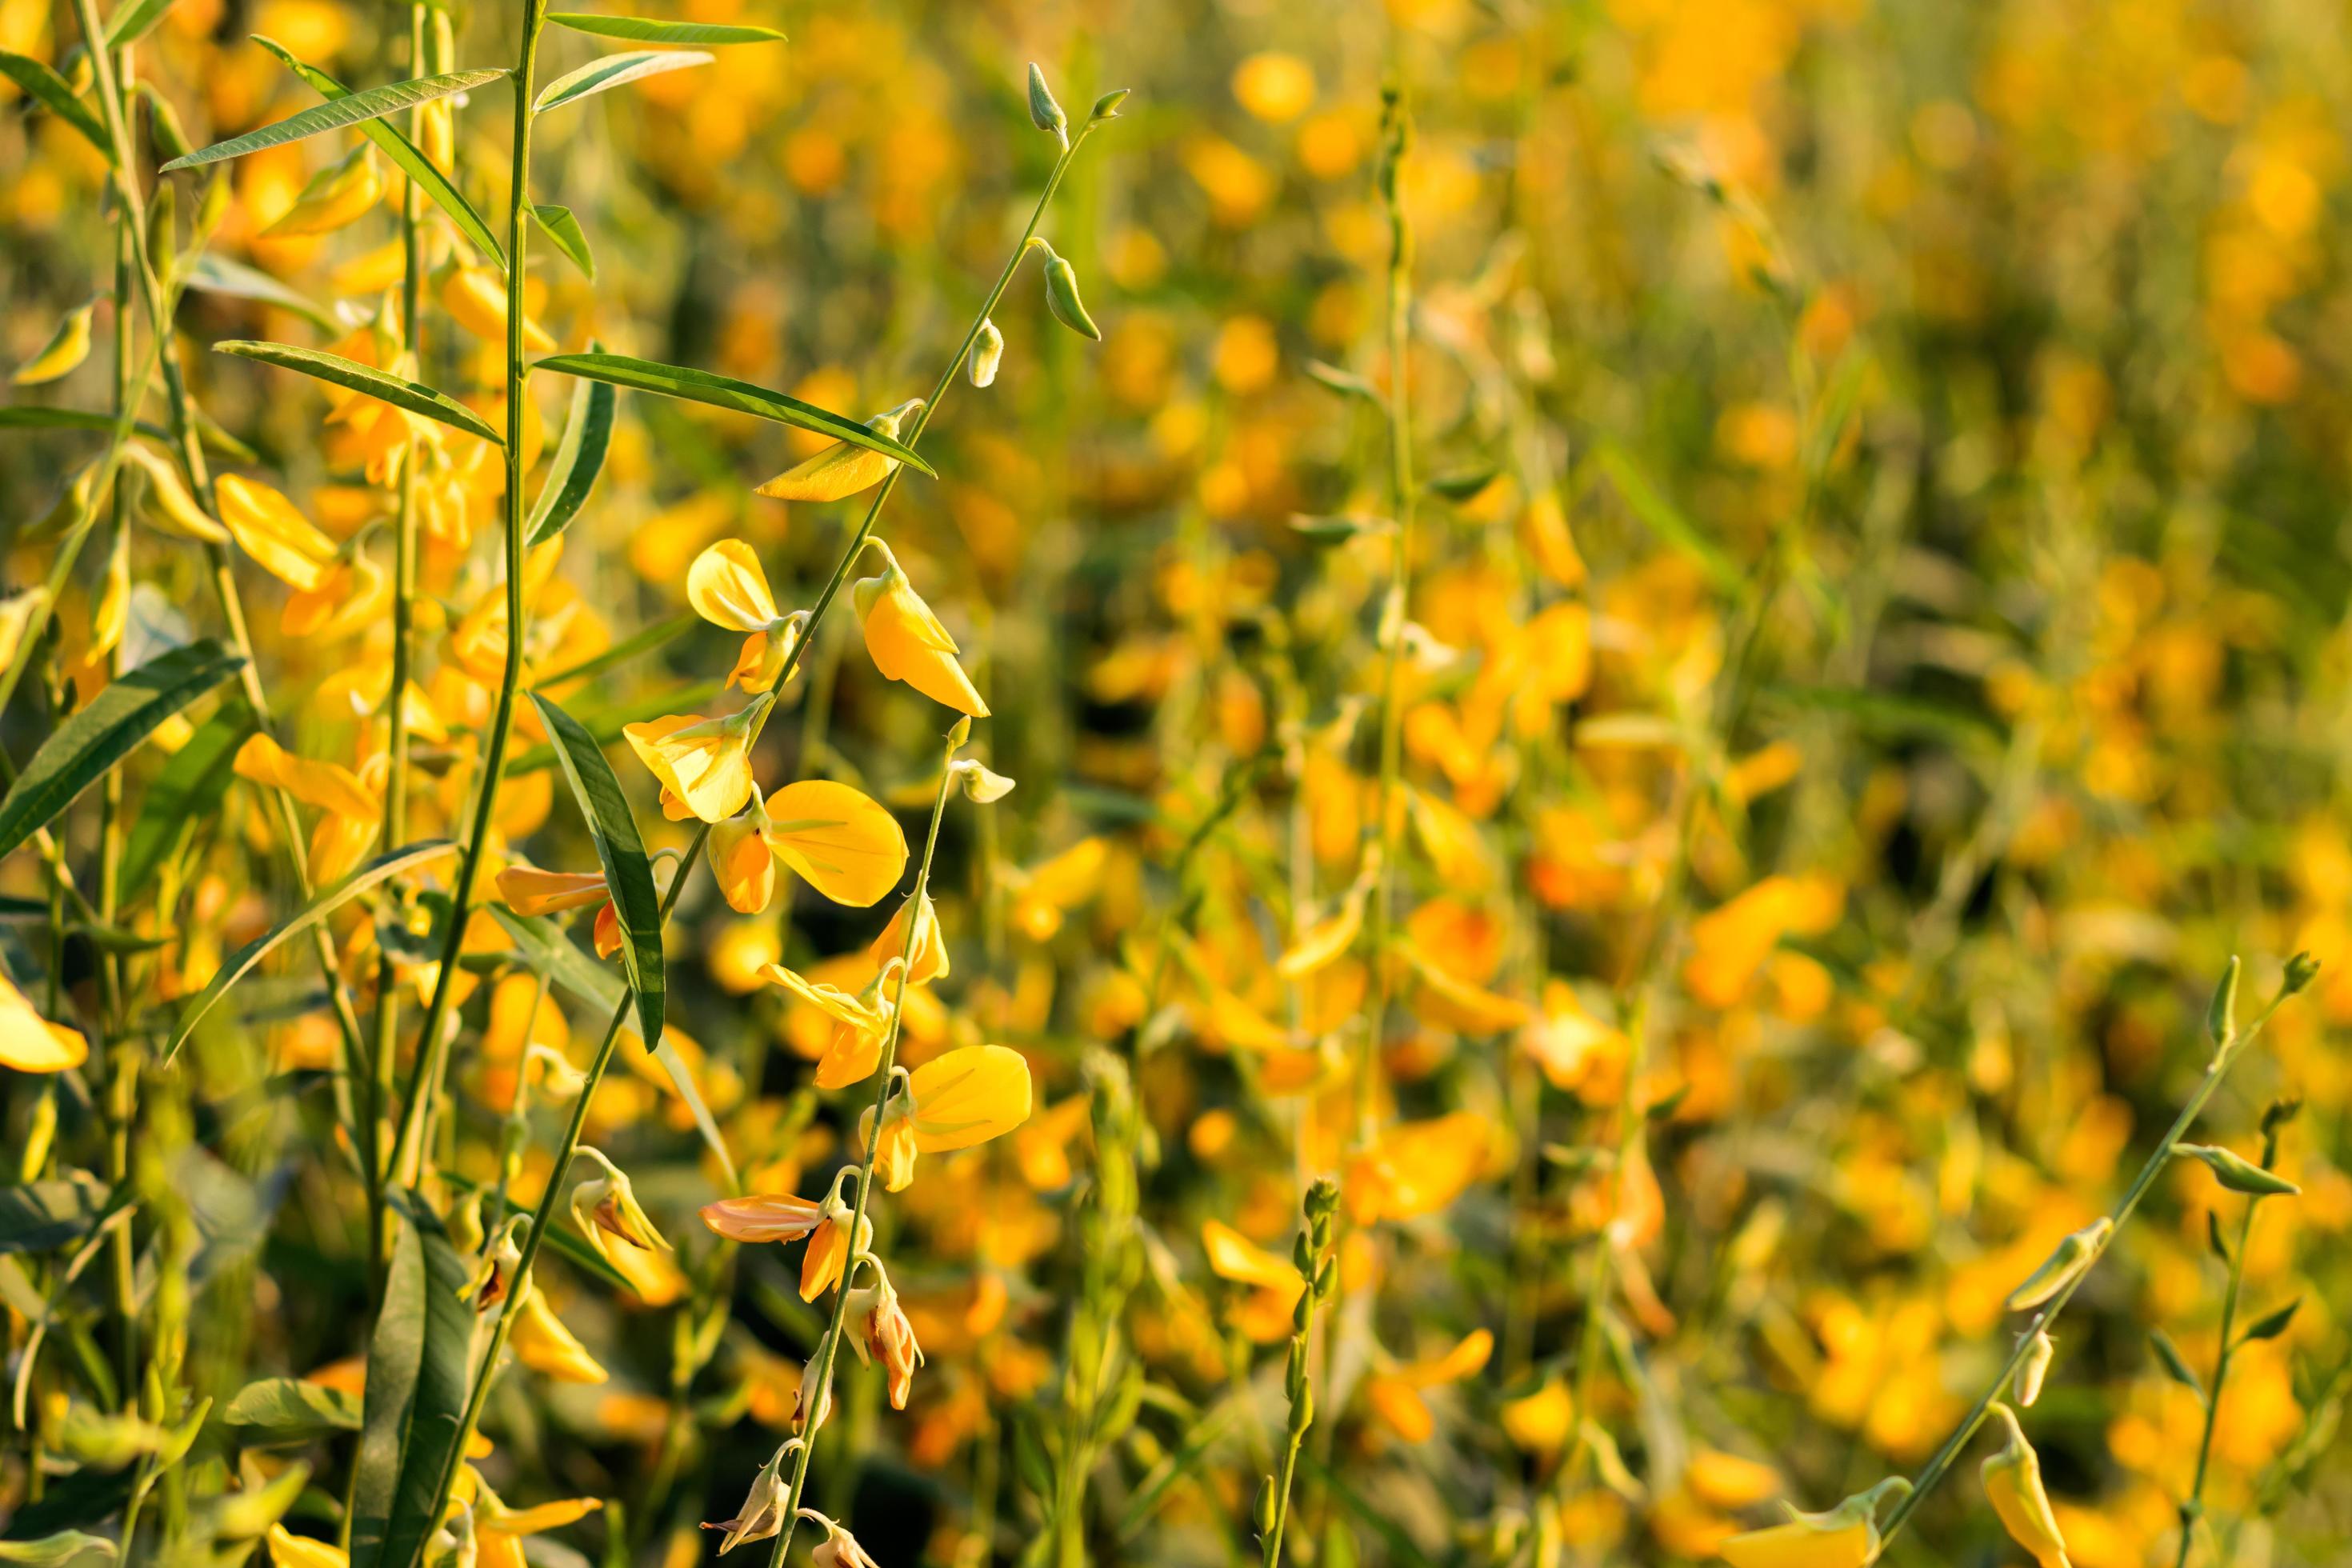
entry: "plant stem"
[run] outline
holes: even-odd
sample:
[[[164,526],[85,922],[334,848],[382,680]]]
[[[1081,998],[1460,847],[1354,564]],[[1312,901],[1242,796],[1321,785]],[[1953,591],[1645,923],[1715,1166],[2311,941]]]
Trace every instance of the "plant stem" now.
[[[803,1375],[801,1396],[808,1439],[795,1450],[793,1471],[780,1531],[770,1556],[769,1568],[782,1568],[796,1526],[814,1440],[830,1405],[830,1387],[859,1255],[856,1241],[866,1226],[866,1215],[881,1140],[882,1121],[893,1089],[893,1071],[910,969],[921,921],[915,916],[926,898],[945,805],[955,780],[954,755],[969,722],[960,722],[954,738],[947,747],[914,888],[910,896],[889,1026],[886,1033],[877,1068],[878,1088],[873,1110],[874,1124],[863,1162],[856,1169],[855,1199],[848,1230],[850,1254],[837,1285],[829,1321]]]
[[[2244,1266],[2257,1211],[2262,1201],[2259,1195],[2248,1195],[2236,1245],[2231,1256],[2212,1383],[2207,1397],[2191,1490],[2180,1508],[2180,1533],[2175,1568],[2186,1568],[2193,1542],[2196,1524],[2203,1513],[2202,1499],[2224,1387],[2234,1358],[2233,1328],[2242,1294]],[[2276,1159],[2277,1138],[2273,1131],[2266,1136],[2263,1169],[2271,1170]]]
[[[2110,1230],[2093,1258],[2018,1331],[2014,1348],[1968,1414],[1913,1479],[1913,1490],[1898,1501],[1883,1528],[1879,1555],[1892,1542],[1927,1494],[1942,1480],[1989,1415],[1990,1407],[2031,1352],[2036,1337],[2054,1322],[2114,1242],[2172,1156],[2171,1147],[2188,1132],[2230,1068],[2295,988],[2291,977],[2251,1026],[2231,1034],[2218,1049],[2205,1075],[2130,1184],[2110,1218]]]
[[[409,1185],[417,1179],[450,1043],[446,1026],[467,925],[473,910],[475,885],[487,847],[524,668],[526,654],[524,444],[526,366],[523,360],[530,162],[537,44],[545,20],[543,0],[523,0],[521,33],[512,82],[514,96],[507,255],[503,533],[507,644],[498,700],[480,763],[473,820],[454,890],[436,984],[428,1001],[391,1165],[392,1179]],[[396,689],[391,698],[396,712],[401,694]]]

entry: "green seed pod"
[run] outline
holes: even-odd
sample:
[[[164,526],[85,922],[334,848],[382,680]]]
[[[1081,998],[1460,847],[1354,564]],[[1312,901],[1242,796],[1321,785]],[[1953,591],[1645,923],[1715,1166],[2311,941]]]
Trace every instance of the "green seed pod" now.
[[[2256,1197],[2300,1194],[2301,1187],[2223,1148],[2177,1142],[2170,1147],[2173,1156],[2197,1159],[2210,1168],[2221,1184],[2229,1190]]]
[[[1102,334],[1087,311],[1079,294],[1076,276],[1073,265],[1049,249],[1045,269],[1047,302],[1054,316],[1070,329],[1091,340],[1100,341]]]
[[[146,221],[145,244],[149,267],[166,288],[171,285],[176,264],[176,185],[170,183],[161,183],[150,199]]]
[[[1312,1279],[1315,1265],[1315,1260],[1307,1234],[1301,1232],[1295,1239],[1292,1259],[1294,1267],[1303,1279]]]
[[[1254,1506],[1254,1516],[1260,1533],[1270,1533],[1275,1525],[1276,1506],[1275,1479],[1268,1475],[1262,1480]]]
[[[1293,1322],[1295,1331],[1303,1335],[1307,1331],[1310,1321],[1314,1297],[1311,1292],[1303,1290],[1294,1307]]]
[[[1314,1395],[1312,1385],[1304,1385],[1292,1402],[1289,1417],[1288,1429],[1293,1435],[1305,1432],[1311,1425],[1314,1415]]]
[[[1033,123],[1040,131],[1055,135],[1064,147],[1068,145],[1066,115],[1052,94],[1038,66],[1032,62],[1028,71],[1028,105]]]
[[[2239,957],[2232,955],[2209,1004],[2207,1025],[2209,1036],[2217,1047],[2226,1046],[2236,1037],[2235,1013],[2242,967]]]
[[[971,346],[967,361],[968,378],[975,388],[990,387],[995,379],[1004,349],[1004,341],[1002,333],[990,320],[984,319]]]
[[[1314,1285],[1314,1293],[1318,1300],[1328,1298],[1336,1289],[1337,1279],[1336,1259],[1326,1258],[1317,1275]]]
[[[2112,1220],[2103,1217],[2063,1239],[2049,1258],[2009,1295],[2006,1304],[2009,1310],[2024,1310],[2042,1305],[2070,1285],[2093,1265],[2113,1228]]]

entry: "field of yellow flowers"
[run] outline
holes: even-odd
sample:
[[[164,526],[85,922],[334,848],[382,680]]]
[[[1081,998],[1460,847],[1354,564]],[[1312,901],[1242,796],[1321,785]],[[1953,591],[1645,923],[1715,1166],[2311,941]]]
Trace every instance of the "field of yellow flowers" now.
[[[1104,4],[545,0],[0,0],[0,1568],[683,1568],[738,1551],[771,1568],[1425,1567],[2333,1568],[2352,1560],[2352,280],[2344,237],[2352,28],[2300,0],[1104,0]]]

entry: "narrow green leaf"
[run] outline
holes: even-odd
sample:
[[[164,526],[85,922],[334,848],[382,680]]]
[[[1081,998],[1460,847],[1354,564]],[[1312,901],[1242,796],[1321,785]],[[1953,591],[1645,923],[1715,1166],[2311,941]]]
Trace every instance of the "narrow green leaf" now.
[[[590,957],[545,919],[517,916],[499,903],[490,905],[490,911],[523,951],[526,963],[593,1007],[609,1014],[620,1008],[626,986],[612,970]],[[731,1189],[736,1184],[735,1167],[719,1128],[683,1059],[665,1037],[652,1054],[667,1071]],[[551,1233],[551,1244],[563,1233]]]
[[[264,342],[232,340],[214,344],[215,351],[275,365],[362,393],[410,413],[427,417],[502,447],[504,439],[485,419],[439,391],[330,353]]]
[[[447,215],[472,245],[503,273],[507,265],[504,250],[482,216],[450,180],[402,130],[386,119],[358,121],[359,130],[408,175],[429,198]],[[252,37],[330,102],[344,101],[354,95],[333,77],[302,61],[272,38],[256,33]]]
[[[30,1568],[53,1568],[80,1557],[92,1556],[112,1560],[118,1555],[117,1547],[110,1540],[77,1531],[68,1530],[35,1539],[0,1540],[0,1563],[26,1565]]]
[[[534,205],[530,208],[535,222],[560,251],[592,282],[597,278],[595,265],[585,234],[573,213],[567,207],[553,204]]]
[[[0,407],[0,429],[64,429],[111,433],[116,423],[113,416],[93,412],[35,405]],[[142,434],[157,440],[169,440],[168,433],[160,426],[142,421],[133,426]]]
[[[294,1378],[264,1378],[247,1384],[229,1403],[220,1417],[229,1425],[286,1432],[314,1434],[327,1430],[361,1430],[362,1422],[362,1401],[345,1391]]]
[[[240,703],[226,704],[173,754],[146,790],[117,868],[116,897],[118,906],[128,906],[149,887],[163,864],[182,851],[200,826],[211,821],[233,780],[235,755],[253,728],[253,715]]]
[[[1469,501],[1486,489],[1502,473],[1500,467],[1490,465],[1480,468],[1434,477],[1428,480],[1426,487],[1431,492],[1456,504]]]
[[[1626,452],[1612,445],[1601,447],[1598,460],[1636,517],[1665,543],[1690,557],[1720,592],[1738,597],[1747,592],[1747,580],[1741,572],[1696,526],[1656,489]]]
[[[2207,1397],[2200,1380],[2174,1342],[2160,1328],[2150,1331],[2149,1338],[2151,1346],[2167,1373],[2174,1381],[2196,1394],[2201,1404]]]
[[[2230,1250],[2223,1237],[2218,1215],[2210,1208],[2206,1213],[2207,1234],[2210,1252],[2225,1267],[2229,1267],[2231,1261]]]
[[[664,21],[640,17],[577,13],[550,13],[545,19],[550,23],[581,33],[640,42],[684,45],[726,45],[787,41],[782,32],[762,26]]]
[[[208,638],[162,655],[109,684],[89,704],[74,713],[46,740],[0,804],[0,857],[13,851],[62,813],[83,791],[99,781],[163,722],[235,675],[245,661]]]
[[[340,335],[341,329],[334,317],[322,307],[266,272],[207,251],[184,260],[177,278],[183,285],[205,292],[258,300],[298,313],[324,331]]]
[[[0,1188],[0,1254],[47,1251],[64,1246],[84,1236],[104,1204],[105,1192],[94,1183],[60,1178]]]
[[[1365,377],[1318,360],[1308,360],[1304,367],[1308,376],[1328,389],[1342,395],[1355,397],[1377,405],[1381,401],[1378,388]]]
[[[635,999],[643,1039],[651,1047],[661,1042],[665,998],[660,901],[634,816],[601,746],[584,727],[553,702],[535,691],[531,693],[562,768],[593,836],[623,937],[621,954]]]
[[[890,457],[928,476],[936,477],[936,471],[911,449],[868,428],[865,424],[748,383],[696,370],[613,353],[559,354],[535,362],[531,369],[584,377],[740,412],[814,432]]]
[[[162,174],[212,163],[396,113],[488,83],[509,74],[503,69],[472,69],[380,86],[318,105],[274,124],[214,144],[162,165]]]
[[[121,6],[106,26],[109,47],[119,49],[136,43],[152,30],[170,11],[176,0],[133,0],[129,4]]]
[[[535,686],[546,689],[587,678],[618,667],[641,655],[667,645],[702,623],[698,616],[688,611],[656,623],[578,663],[536,678]]]
[[[616,412],[617,390],[611,383],[583,378],[575,384],[565,427],[529,521],[528,542],[534,546],[560,534],[585,503],[599,475],[608,451]]]
[[[251,972],[269,952],[387,879],[458,848],[455,841],[443,839],[424,842],[393,850],[364,864],[341,881],[316,894],[310,904],[226,960],[208,985],[188,1006],[162,1057],[167,1065],[192,1030],[233,985]]]
[[[541,113],[643,78],[713,62],[713,57],[698,50],[674,51],[630,51],[600,58],[554,81],[542,91],[533,106],[534,113]]]
[[[2247,1329],[2241,1342],[2275,1339],[2285,1331],[2299,1309],[2300,1297],[2265,1316]]]
[[[362,1426],[352,1498],[351,1568],[406,1568],[420,1556],[426,1535],[439,1524],[438,1481],[458,1439],[467,1394],[475,1310],[458,1297],[468,1273],[438,1219],[415,1194],[404,1193],[397,1205],[401,1217],[380,1312],[371,1337]]]
[[[110,166],[113,163],[112,147],[107,132],[95,113],[80,102],[69,84],[46,63],[23,55],[0,49],[0,71],[29,95],[72,127],[101,153]]]

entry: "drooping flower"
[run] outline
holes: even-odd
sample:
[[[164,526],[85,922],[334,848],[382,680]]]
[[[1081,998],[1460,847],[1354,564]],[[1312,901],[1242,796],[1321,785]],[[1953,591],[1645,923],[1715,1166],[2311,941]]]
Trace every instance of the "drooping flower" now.
[[[725,628],[748,634],[727,683],[756,695],[774,688],[806,616],[780,614],[755,552],[742,541],[729,538],[709,547],[698,555],[688,573],[688,603],[702,618]]]
[[[2044,1568],[2070,1568],[2065,1544],[2042,1481],[2038,1456],[2026,1438],[2013,1411],[1996,1400],[1990,1408],[2007,1430],[2007,1446],[1983,1462],[1979,1471],[1989,1501],[2012,1539]]]
[[[609,901],[609,890],[603,873],[563,873],[525,866],[510,866],[499,872],[494,882],[501,898],[517,915],[537,916],[586,907]]]
[[[923,1362],[922,1352],[898,1296],[877,1258],[867,1261],[877,1276],[876,1284],[853,1291],[846,1310],[856,1332],[851,1342],[863,1365],[880,1358],[887,1375],[890,1402],[894,1409],[905,1410],[915,1371]]]
[[[991,711],[957,660],[958,646],[919,594],[887,547],[877,541],[874,547],[883,550],[887,565],[881,575],[859,580],[852,589],[867,647],[877,670],[887,679],[903,681],[931,699],[972,717],[985,717]]]
[[[614,1239],[641,1252],[671,1248],[637,1201],[628,1176],[596,1149],[583,1147],[579,1152],[603,1165],[606,1174],[578,1183],[570,1200],[573,1218],[591,1246],[608,1262],[616,1261],[611,1246]]]
[[[272,238],[320,236],[341,230],[364,215],[382,196],[383,188],[371,144],[362,142],[348,156],[323,169],[309,181],[293,205],[261,233]]]
[[[607,1381],[609,1374],[548,1305],[543,1292],[533,1287],[519,1310],[509,1341],[515,1355],[523,1364],[560,1382],[594,1384]]]
[[[1822,1513],[1807,1514],[1783,1504],[1789,1518],[1786,1523],[1730,1536],[1717,1547],[1720,1555],[1735,1568],[1863,1568],[1874,1557],[1880,1542],[1874,1514],[1883,1498],[1908,1494],[1911,1483],[1901,1478],[1892,1478]]]
[[[909,966],[906,978],[908,984],[921,984],[949,976],[951,962],[932,900],[926,893],[903,901],[890,921],[869,946],[869,955],[878,969],[905,955],[907,949],[907,924],[909,908],[919,905]]]
[[[335,542],[311,524],[281,492],[233,474],[222,474],[215,483],[222,521],[243,552],[274,575],[299,591],[320,590],[338,552]]]
[[[843,1194],[844,1178],[838,1178],[820,1210],[820,1218],[804,1252],[800,1289],[803,1301],[814,1301],[823,1291],[843,1279],[852,1256],[864,1253],[872,1240],[872,1221],[856,1214]],[[856,1233],[856,1247],[852,1246],[853,1221]]]
[[[796,501],[826,502],[844,499],[879,482],[898,465],[898,459],[843,441],[828,447],[761,484],[755,492],[768,498]],[[912,399],[865,421],[869,430],[896,441],[904,422],[924,407],[924,399]]]
[[[794,971],[772,963],[761,967],[761,976],[835,1020],[834,1035],[817,1067],[814,1080],[819,1089],[839,1089],[862,1080],[876,1071],[891,1021],[893,1001],[885,984],[887,972],[876,973],[862,992],[853,994],[829,984],[811,981]]]
[[[725,1521],[702,1523],[702,1529],[724,1531],[719,1552],[723,1556],[745,1542],[772,1538],[782,1528],[786,1489],[780,1474],[782,1460],[794,1446],[788,1441],[761,1467],[735,1518]]]
[[[788,1194],[761,1194],[722,1198],[701,1207],[698,1214],[708,1227],[719,1235],[740,1243],[750,1244],[799,1240],[810,1235],[824,1218],[823,1205]]]
[[[677,714],[623,727],[624,737],[667,791],[698,819],[714,825],[741,812],[753,795],[754,782],[747,749],[753,731],[768,703],[758,700],[734,714],[708,720]]]
[[[347,1553],[331,1543],[293,1534],[281,1523],[272,1522],[267,1535],[269,1561],[278,1568],[347,1568],[350,1561]]]
[[[575,1498],[542,1503],[520,1509],[510,1508],[477,1475],[473,1479],[471,1502],[478,1568],[526,1568],[522,1538],[573,1523],[604,1505],[598,1498]]]
[[[504,345],[508,333],[508,308],[505,279],[498,269],[488,267],[452,264],[440,279],[439,300],[451,317],[468,331],[488,342]],[[556,347],[555,340],[527,315],[522,329],[522,345],[530,352],[543,353]]]
[[[267,733],[257,731],[242,744],[233,765],[237,776],[278,791],[324,814],[313,831],[309,850],[310,872],[320,883],[334,882],[354,868],[381,830],[383,808],[380,795],[346,767],[291,754]]]

